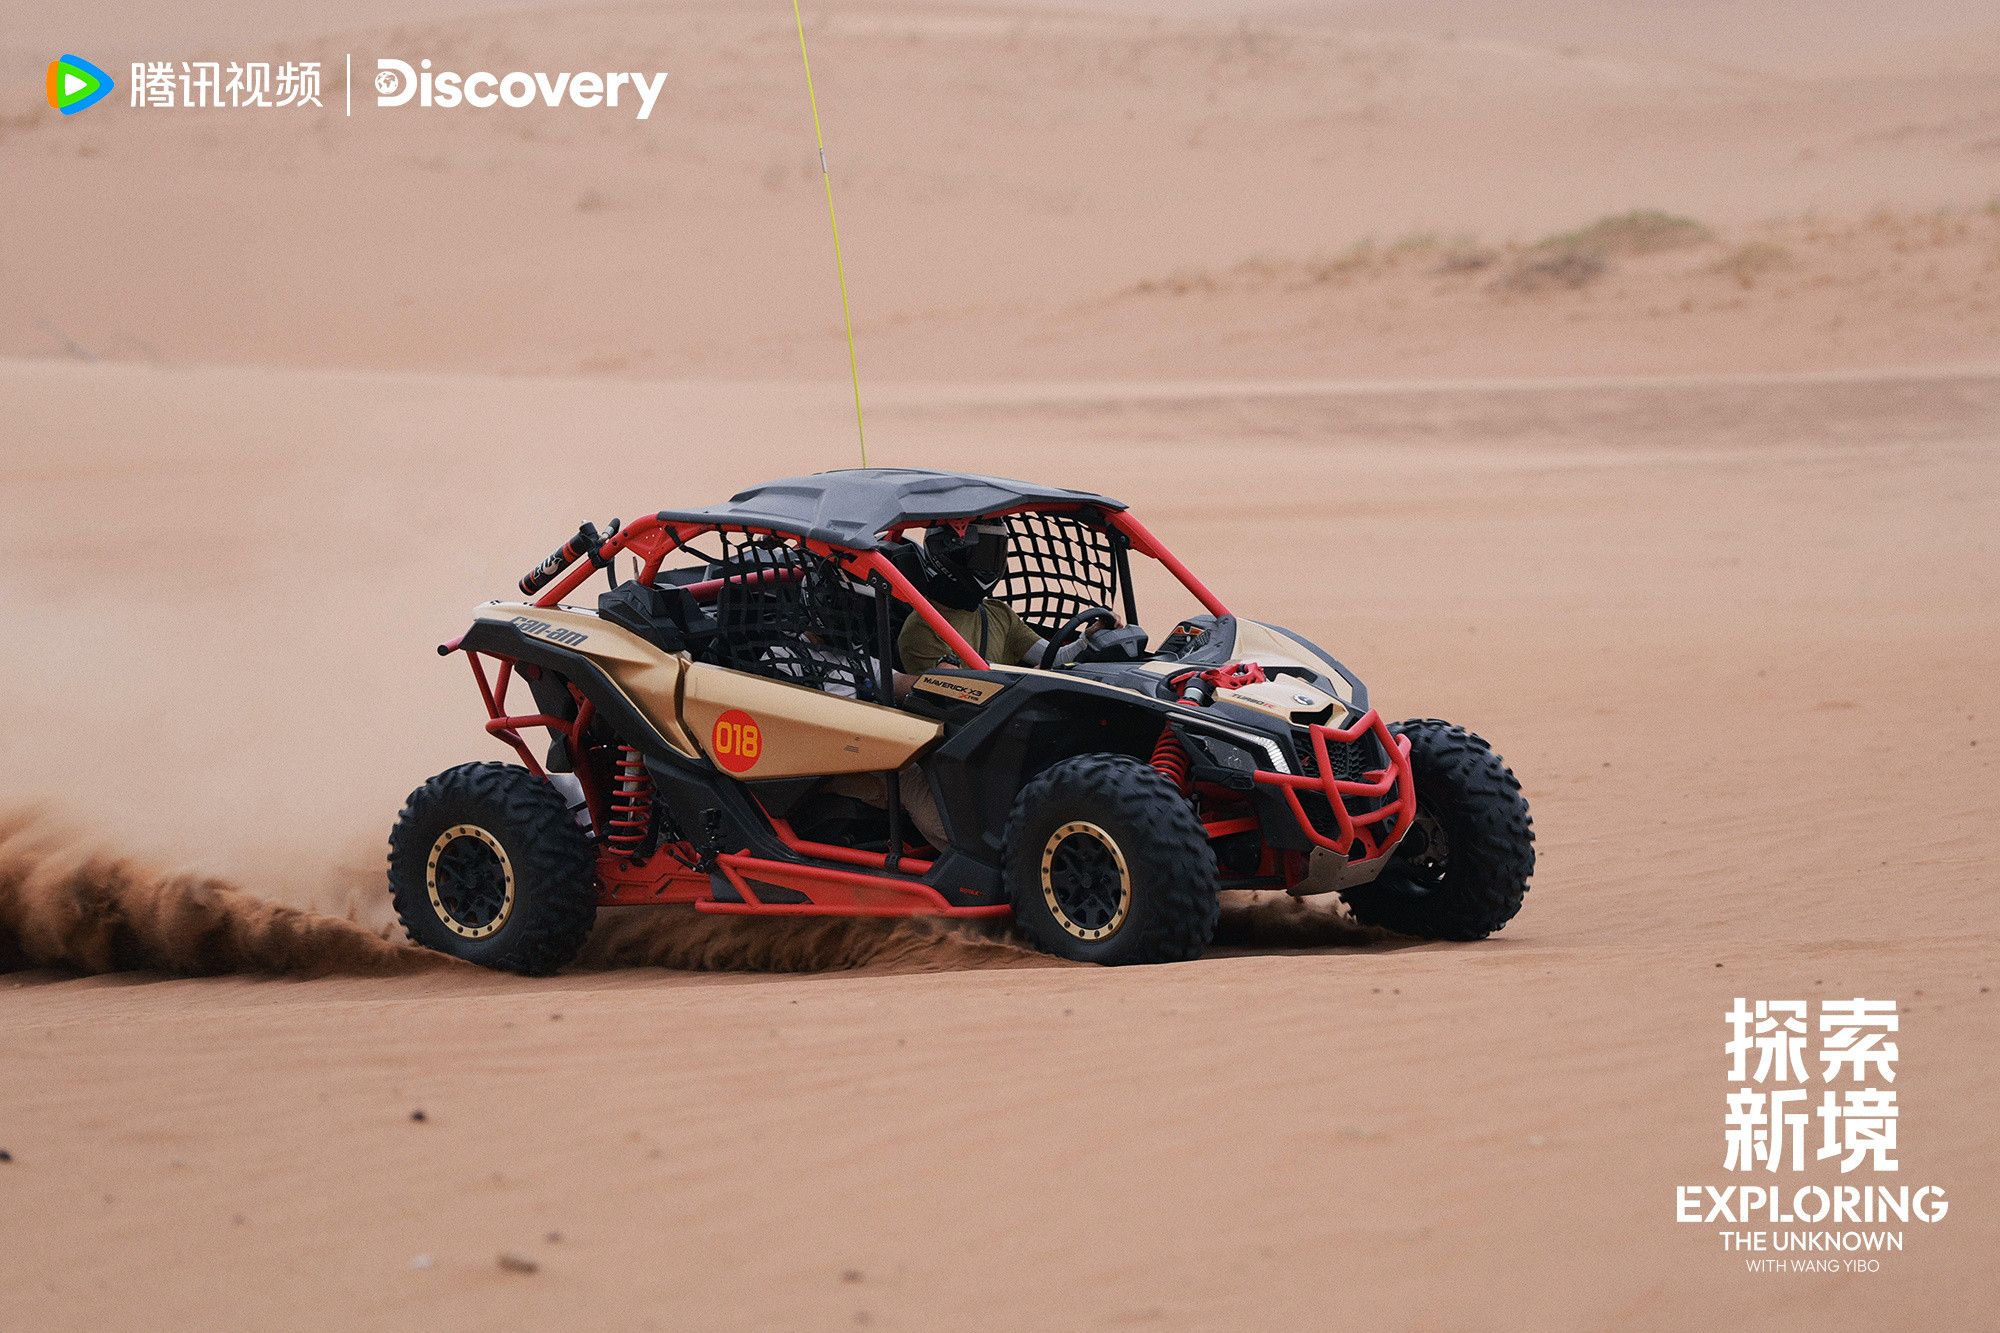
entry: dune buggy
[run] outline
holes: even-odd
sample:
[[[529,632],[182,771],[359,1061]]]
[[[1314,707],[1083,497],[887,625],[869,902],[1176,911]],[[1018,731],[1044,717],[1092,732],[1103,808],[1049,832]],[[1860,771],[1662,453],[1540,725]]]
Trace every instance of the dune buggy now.
[[[588,523],[520,582],[524,600],[490,602],[439,653],[467,659],[494,735],[520,762],[461,764],[421,785],[404,806],[390,842],[389,883],[400,918],[414,941],[478,964],[535,975],[559,969],[581,950],[600,905],[678,904],[732,914],[1010,917],[1029,942],[1056,955],[1107,964],[1195,958],[1214,936],[1220,891],[1339,892],[1359,920],[1410,935],[1469,941],[1499,929],[1519,910],[1535,860],[1529,812],[1513,774],[1480,738],[1440,720],[1385,723],[1349,668],[1295,632],[1236,616],[1119,502],[1101,495],[954,472],[864,468],[775,481],[708,508],[663,511],[601,533]],[[995,616],[1025,626],[1040,655],[992,661],[940,606],[922,538],[1000,532],[1005,565],[987,588]],[[1140,590],[1186,600],[1188,611],[1154,647],[1140,624]],[[939,659],[906,664],[912,616]]]

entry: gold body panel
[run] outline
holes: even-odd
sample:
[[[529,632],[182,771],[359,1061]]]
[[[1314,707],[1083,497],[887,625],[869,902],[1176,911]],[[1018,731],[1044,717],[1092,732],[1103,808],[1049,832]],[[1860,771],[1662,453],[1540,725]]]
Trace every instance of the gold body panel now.
[[[682,714],[687,730],[706,754],[714,747],[717,724],[729,713],[745,714],[757,733],[754,759],[738,752],[733,763],[712,755],[729,775],[750,780],[897,770],[938,739],[944,727],[896,709],[702,663],[686,665],[682,689]],[[744,719],[732,719],[732,737],[739,736]]]
[[[1259,622],[1238,618],[1236,626],[1236,636],[1231,656],[1236,661],[1254,661],[1266,666],[1279,665],[1302,666],[1337,680],[1341,679],[1329,662],[1296,641]]]
[[[1342,679],[1331,663],[1294,640],[1264,624],[1238,617],[1236,622],[1234,641],[1229,661],[1255,662],[1265,666],[1301,666],[1339,683]],[[1185,664],[1177,660],[1160,660],[1144,664],[1140,670],[1164,676],[1183,669]],[[1268,707],[1262,703],[1252,705],[1284,717],[1294,710],[1281,705],[1274,697]],[[1331,697],[1344,705],[1351,701],[1335,693]],[[1292,682],[1287,681],[1286,696],[1290,695]],[[1317,687],[1302,687],[1313,691]]]
[[[691,756],[712,756],[716,726],[726,713],[741,713],[732,733],[740,746],[744,721],[755,726],[754,759],[740,754],[718,764],[730,775],[750,780],[896,770],[938,739],[943,725],[886,707],[691,660],[686,654],[668,654],[631,632],[578,608],[541,608],[518,602],[493,602],[480,609],[477,618],[515,625],[529,635],[592,659],[673,747]]]
[[[476,618],[517,625],[531,636],[575,652],[597,663],[632,704],[676,750],[693,757],[699,752],[681,719],[679,701],[682,678],[690,663],[684,655],[668,654],[642,638],[587,611],[570,608],[541,608],[518,602],[492,602],[481,608]]]
[[[1325,691],[1292,677],[1283,677],[1219,694],[1218,701],[1268,714],[1293,723],[1330,721],[1337,724],[1345,720],[1346,703]]]

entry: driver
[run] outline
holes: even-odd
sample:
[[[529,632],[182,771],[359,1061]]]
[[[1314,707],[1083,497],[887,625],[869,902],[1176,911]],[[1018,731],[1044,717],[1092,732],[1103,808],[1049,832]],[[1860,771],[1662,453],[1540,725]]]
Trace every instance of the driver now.
[[[923,590],[946,620],[986,661],[1013,665],[1039,665],[1048,643],[1006,603],[990,595],[1008,571],[1009,529],[1000,522],[975,522],[961,534],[942,524],[929,529],[922,547]],[[920,615],[908,616],[896,640],[903,668],[919,675],[934,668],[951,655],[949,647]],[[1069,665],[1086,648],[1086,635],[1080,634],[1056,651],[1056,664]],[[1097,616],[1091,627],[1119,624],[1115,616]]]

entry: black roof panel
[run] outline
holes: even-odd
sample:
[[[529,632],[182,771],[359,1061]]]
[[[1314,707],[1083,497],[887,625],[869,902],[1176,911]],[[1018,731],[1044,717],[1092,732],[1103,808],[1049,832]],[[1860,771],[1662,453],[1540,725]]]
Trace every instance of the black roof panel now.
[[[1121,502],[1097,494],[974,474],[903,468],[868,468],[839,470],[772,481],[740,491],[725,503],[691,510],[662,510],[662,521],[730,524],[772,529],[859,548],[875,546],[886,529],[976,516],[1030,504],[1087,504],[1110,512],[1126,508]]]

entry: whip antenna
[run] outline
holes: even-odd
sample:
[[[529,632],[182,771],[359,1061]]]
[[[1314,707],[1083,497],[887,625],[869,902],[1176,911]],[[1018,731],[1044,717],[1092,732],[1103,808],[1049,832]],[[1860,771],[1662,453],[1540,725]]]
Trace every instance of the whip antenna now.
[[[836,214],[827,157],[810,67],[799,0],[792,0],[820,164],[836,263],[836,271],[844,322],[855,406],[858,441],[862,466],[867,467],[868,461],[853,330]]]

